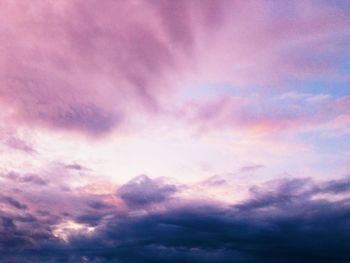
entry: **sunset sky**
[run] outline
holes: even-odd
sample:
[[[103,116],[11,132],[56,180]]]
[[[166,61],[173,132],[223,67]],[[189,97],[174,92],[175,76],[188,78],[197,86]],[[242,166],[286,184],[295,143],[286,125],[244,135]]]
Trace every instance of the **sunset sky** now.
[[[241,263],[350,262],[350,1],[331,0],[87,0],[4,0],[0,4],[0,262],[108,262],[125,263],[226,262]]]

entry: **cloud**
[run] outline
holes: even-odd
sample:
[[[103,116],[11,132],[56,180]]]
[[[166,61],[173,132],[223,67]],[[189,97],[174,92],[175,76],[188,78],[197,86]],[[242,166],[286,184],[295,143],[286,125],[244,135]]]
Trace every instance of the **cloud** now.
[[[73,164],[68,164],[65,166],[66,168],[74,170],[78,170],[78,171],[86,169],[85,167],[81,166],[82,165],[75,163],[71,163]]]
[[[314,78],[326,76],[333,79],[345,78],[335,73],[347,52],[345,48],[349,37],[349,18],[346,6],[338,6],[323,2],[293,1],[286,7],[274,2],[249,1],[245,2],[204,0],[200,1],[109,1],[78,1],[43,2],[17,1],[1,4],[1,27],[3,47],[0,53],[0,101],[7,121],[23,125],[45,126],[54,130],[70,130],[92,135],[105,134],[113,130],[126,128],[133,121],[157,114],[166,113],[175,103],[170,95],[182,89],[183,81],[193,80],[226,82],[238,87],[276,83],[292,78]]]
[[[35,151],[33,147],[24,141],[18,138],[12,137],[6,141],[6,145],[11,148],[17,150],[22,151],[28,153],[34,153]]]
[[[5,126],[2,124],[0,127],[0,142],[4,145],[9,149],[18,151],[29,154],[33,154],[37,152],[36,151],[30,142],[27,141],[22,138],[25,136],[20,136],[14,129],[10,129]]]
[[[239,172],[244,173],[250,173],[255,172],[255,171],[260,169],[264,167],[265,166],[258,164],[254,164],[256,165],[250,165],[242,167],[241,167]]]
[[[10,4],[2,3],[3,13],[11,14],[1,26],[4,36],[4,48],[0,55],[2,59],[0,64],[1,84],[0,95],[2,106],[8,108],[11,116],[16,122],[40,125],[56,129],[75,130],[94,135],[106,133],[115,128],[120,128],[131,116],[156,112],[162,108],[160,97],[171,90],[172,83],[168,81],[176,76],[194,44],[194,30],[191,29],[193,21],[191,15],[201,18],[206,10],[200,11],[201,6],[205,7],[210,1],[197,2],[177,1],[176,3],[135,1],[131,3],[122,1],[108,1],[102,2],[91,1],[63,1],[57,4],[51,3],[33,3],[29,1],[16,1]]]
[[[14,172],[9,172],[0,176],[7,179],[18,183],[31,184],[35,185],[42,186],[46,185],[48,182],[40,176],[35,174],[26,174],[22,175],[18,173]]]
[[[17,1],[11,4],[2,4],[2,11],[11,14],[2,28],[6,35],[1,63],[1,84],[0,95],[4,105],[12,108],[14,117],[25,122],[41,124],[56,128],[85,131],[94,135],[109,131],[123,122],[128,106],[146,111],[158,107],[156,87],[152,81],[162,74],[163,69],[170,68],[173,63],[168,44],[162,38],[162,30],[159,26],[160,21],[157,16],[151,16],[153,12],[146,2],[135,4],[118,1],[107,1],[102,4],[96,1],[64,1],[58,4],[46,3],[37,3]],[[132,16],[126,15],[133,12]]]
[[[23,210],[27,209],[27,206],[24,204],[23,204],[17,200],[11,197],[7,196],[4,196],[0,197],[0,202],[5,202],[11,206],[21,210]]]
[[[128,206],[135,207],[144,207],[148,205],[160,203],[168,200],[168,199],[172,194],[176,193],[177,189],[175,185],[172,185],[160,182],[156,180],[151,179],[145,175],[141,175],[133,179],[118,189],[117,194]]]
[[[87,202],[93,210],[85,210],[86,217],[79,217],[67,214],[56,217],[50,213],[42,213],[18,215],[2,212],[2,234],[0,240],[2,252],[0,257],[3,262],[19,261],[52,262],[214,262],[330,262],[347,262],[350,258],[347,247],[350,237],[349,225],[350,221],[348,200],[349,188],[339,190],[337,186],[349,182],[349,177],[337,180],[318,182],[307,178],[274,180],[252,188],[250,197],[238,203],[230,205],[196,200],[169,204],[165,199],[165,206],[160,210],[150,210],[146,213],[132,213],[136,207],[131,206],[129,212],[121,213],[110,209],[110,205],[101,199]],[[147,177],[137,179],[147,183],[157,196],[159,188],[154,188],[154,182]],[[137,180],[132,184],[127,184],[129,189],[141,190]],[[96,221],[96,213],[101,209],[105,211]],[[86,196],[80,196],[81,203],[86,203]],[[331,196],[316,198],[320,194],[329,194]]]
[[[346,133],[348,129],[348,123],[345,118],[350,114],[345,105],[348,104],[349,96],[340,97],[324,96],[300,93],[284,93],[286,94],[271,96],[258,95],[244,96],[225,96],[204,101],[194,101],[187,103],[183,109],[183,116],[188,122],[196,125],[202,131],[217,129],[228,129],[247,132],[254,134],[261,135],[276,134],[286,132],[305,132],[318,130],[329,133],[338,129]],[[339,121],[340,117],[344,121]]]
[[[334,194],[339,194],[348,192],[350,189],[350,178],[346,178],[342,180],[331,180],[320,189],[320,192],[324,192]]]

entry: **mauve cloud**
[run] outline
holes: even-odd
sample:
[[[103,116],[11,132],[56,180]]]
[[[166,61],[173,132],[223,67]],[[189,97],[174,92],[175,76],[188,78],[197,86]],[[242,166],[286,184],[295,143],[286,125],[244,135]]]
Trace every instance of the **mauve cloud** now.
[[[185,104],[182,116],[190,123],[195,124],[203,131],[215,129],[229,129],[238,131],[251,132],[257,134],[267,134],[292,131],[301,132],[320,130],[328,130],[328,132],[337,130],[347,134],[349,127],[348,118],[350,114],[348,109],[349,103],[349,97],[345,96],[336,98],[326,94],[318,95],[302,93],[286,93],[281,95],[267,96],[262,95],[240,96],[222,96],[218,98],[213,98],[205,102],[201,101],[193,101]]]
[[[1,174],[0,177],[2,177],[15,182],[17,183],[32,184],[40,186],[43,186],[47,184],[49,182],[41,177],[41,176],[34,174],[28,173],[30,174],[25,174],[23,175],[16,172],[8,172],[10,173]]]
[[[2,144],[8,148],[9,149],[18,151],[29,154],[33,154],[37,152],[36,151],[31,143],[27,141],[23,138],[25,136],[19,136],[16,131],[15,129],[10,129],[3,126],[5,125],[1,125],[0,128],[0,144]]]
[[[349,183],[349,177],[338,180],[319,182],[307,178],[295,179],[280,179],[252,188],[250,197],[238,203],[231,205],[196,201],[172,203],[161,210],[150,210],[146,213],[132,213],[133,207],[128,214],[111,209],[109,204],[102,200],[89,202],[92,209],[83,217],[75,217],[69,214],[56,216],[52,212],[29,214],[30,209],[22,215],[2,212],[0,228],[1,260],[5,262],[31,261],[40,262],[183,262],[305,262],[345,262],[350,259],[347,244],[350,240],[349,221],[350,223],[348,199],[349,187],[339,189],[337,185]],[[95,215],[98,210],[104,210],[105,214]],[[86,203],[86,196],[81,196],[81,202]],[[61,198],[71,198],[69,193]],[[330,194],[327,198],[319,194]],[[94,229],[88,231],[90,225]],[[69,231],[64,233],[58,231]]]
[[[173,103],[170,93],[182,88],[180,84],[187,79],[226,81],[238,86],[256,85],[279,82],[290,78],[317,77],[344,78],[334,73],[346,54],[345,44],[349,37],[349,22],[348,7],[333,5],[329,3],[305,1],[291,1],[287,8],[276,2],[244,1],[151,1],[76,1],[59,2],[15,1],[1,4],[1,29],[2,47],[0,55],[0,103],[8,112],[7,119],[17,123],[38,124],[57,129],[75,130],[95,135],[103,134],[147,115],[161,113]]]
[[[167,199],[177,191],[176,186],[158,181],[156,179],[152,179],[145,175],[141,175],[133,179],[118,189],[117,194],[128,206],[133,207],[145,208],[149,205],[160,203],[167,201]]]
[[[3,13],[11,13],[11,17],[6,16],[2,27],[4,48],[1,55],[1,86],[0,93],[2,103],[13,109],[15,117],[25,121],[42,123],[59,128],[76,129],[97,134],[108,131],[122,122],[126,113],[138,109],[142,111],[154,110],[158,109],[157,94],[162,91],[155,81],[162,78],[162,72],[174,63],[169,46],[167,32],[161,28],[161,19],[157,16],[153,15],[153,11],[147,2],[134,3],[121,1],[107,1],[103,3],[96,1],[65,1],[58,3],[34,3],[30,1],[19,1],[10,3],[2,3]]]

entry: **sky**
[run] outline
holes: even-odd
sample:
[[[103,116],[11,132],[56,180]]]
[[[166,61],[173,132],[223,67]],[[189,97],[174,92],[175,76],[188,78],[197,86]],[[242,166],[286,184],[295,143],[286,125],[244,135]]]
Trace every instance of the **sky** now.
[[[350,2],[346,0],[117,0],[14,0],[0,2],[0,261],[5,263],[20,262],[113,262],[118,263],[227,262],[240,263],[323,262],[342,263],[350,261],[350,150]]]

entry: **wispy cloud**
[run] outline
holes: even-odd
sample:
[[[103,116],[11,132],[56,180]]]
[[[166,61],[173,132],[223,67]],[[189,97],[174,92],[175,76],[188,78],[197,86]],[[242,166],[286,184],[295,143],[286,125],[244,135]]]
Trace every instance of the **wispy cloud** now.
[[[228,1],[215,2],[209,1],[158,1],[154,2],[138,1],[131,2],[109,1],[102,3],[91,1],[64,1],[56,4],[21,1],[2,4],[3,22],[1,26],[4,38],[1,56],[1,85],[0,94],[2,106],[10,108],[10,119],[29,124],[42,124],[52,128],[76,130],[96,135],[110,131],[138,115],[158,113],[169,106],[170,93],[182,88],[180,84],[190,78],[205,81],[215,79],[243,87],[247,84],[257,85],[301,77],[316,77],[341,78],[336,73],[346,53],[345,44],[349,37],[349,17],[346,11],[335,5],[319,2],[291,2],[289,9],[273,2],[248,1],[243,3]]]

